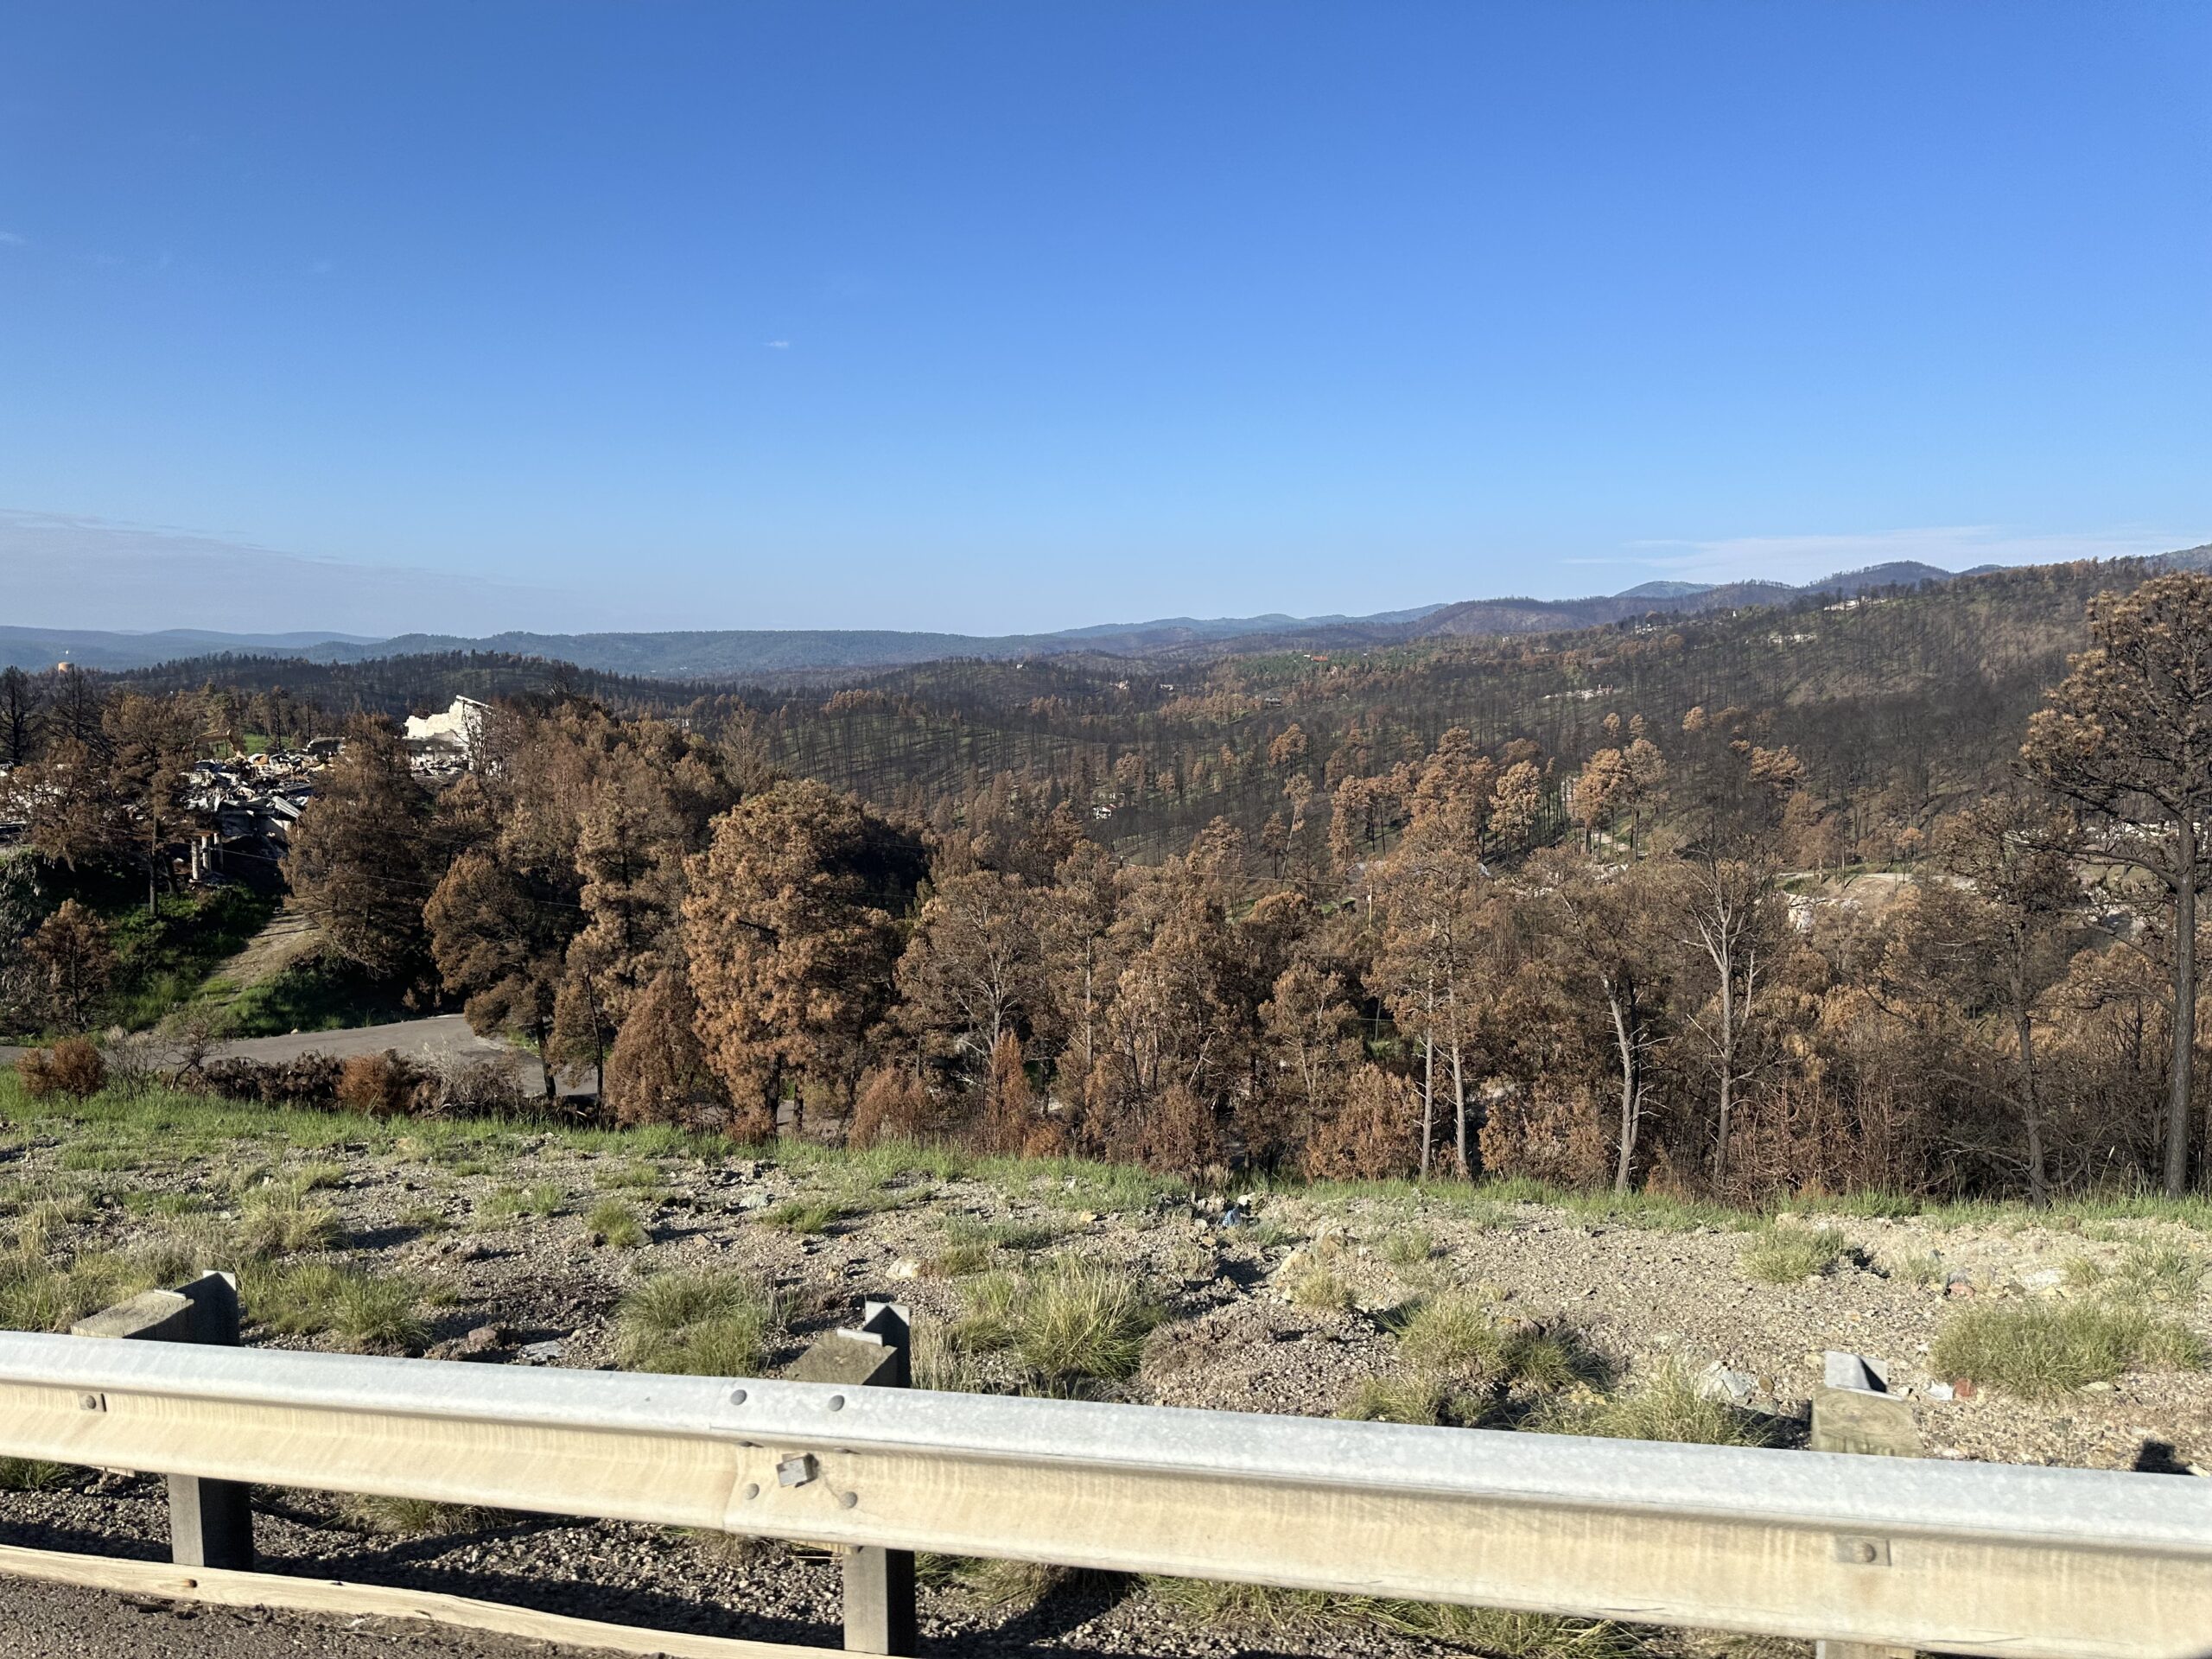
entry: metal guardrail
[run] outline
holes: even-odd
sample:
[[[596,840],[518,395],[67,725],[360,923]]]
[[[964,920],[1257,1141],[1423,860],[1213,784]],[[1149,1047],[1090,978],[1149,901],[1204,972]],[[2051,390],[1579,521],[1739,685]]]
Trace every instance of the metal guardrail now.
[[[216,1479],[404,1497],[901,1550],[920,1550],[2024,1659],[2189,1659],[2212,1653],[2212,1481],[2112,1472],[1633,1442],[783,1381],[721,1380],[4,1334],[0,1337],[0,1453]]]

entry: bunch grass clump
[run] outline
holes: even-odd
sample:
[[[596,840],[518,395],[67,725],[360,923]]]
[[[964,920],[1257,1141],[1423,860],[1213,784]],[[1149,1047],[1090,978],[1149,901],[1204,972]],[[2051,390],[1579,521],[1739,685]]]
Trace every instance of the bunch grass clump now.
[[[71,1465],[16,1457],[0,1457],[0,1491],[20,1492],[41,1492],[54,1490],[67,1483],[75,1472]]]
[[[1337,1414],[1348,1420],[1429,1426],[1471,1422],[1480,1413],[1480,1402],[1431,1373],[1406,1375],[1370,1376],[1360,1380]]]
[[[335,1335],[354,1347],[385,1351],[418,1349],[426,1338],[427,1330],[415,1311],[422,1294],[411,1281],[375,1274],[334,1262],[276,1263],[249,1262],[242,1276],[241,1300],[248,1317],[285,1336]]]
[[[309,1199],[310,1187],[296,1181],[264,1185],[249,1192],[241,1206],[237,1231],[238,1246],[249,1255],[267,1255],[296,1254],[334,1249],[342,1239],[344,1230],[336,1210]]]
[[[950,1333],[954,1345],[970,1353],[1010,1351],[1033,1383],[1057,1393],[1087,1382],[1125,1380],[1138,1370],[1146,1339],[1166,1315],[1163,1307],[1140,1281],[1126,1272],[1064,1255],[1032,1274],[1000,1269],[977,1275],[967,1287],[963,1316]]]
[[[798,1235],[823,1234],[849,1213],[846,1206],[838,1201],[824,1198],[803,1199],[795,1198],[783,1202],[760,1213],[762,1224]]]
[[[502,1188],[487,1196],[479,1205],[479,1214],[484,1219],[496,1223],[511,1223],[528,1217],[544,1220],[561,1215],[567,1206],[569,1195],[565,1188],[553,1182],[539,1182],[524,1188]]]
[[[348,1521],[366,1531],[381,1535],[397,1537],[421,1537],[454,1535],[475,1530],[502,1518],[498,1511],[427,1499],[375,1495],[349,1495],[340,1506]]]
[[[772,1334],[781,1327],[783,1314],[776,1298],[748,1276],[729,1271],[670,1271],[645,1280],[623,1300],[617,1314],[617,1351],[621,1363],[629,1369],[664,1374],[742,1376],[759,1375]]]
[[[1754,1446],[1772,1444],[1773,1428],[1764,1418],[1700,1395],[1691,1376],[1678,1364],[1669,1364],[1621,1392],[1608,1395],[1585,1389],[1557,1397],[1541,1405],[1522,1426],[1534,1432],[1651,1441]]]
[[[1436,1243],[1433,1234],[1427,1228],[1412,1225],[1392,1229],[1385,1236],[1382,1248],[1385,1257],[1393,1266],[1402,1268],[1415,1268],[1427,1262],[1436,1253]]]
[[[2196,1370],[2205,1365],[2203,1341],[2180,1322],[2127,1302],[2035,1303],[1974,1307],[1955,1317],[1938,1337],[1930,1353],[1930,1368],[1942,1377],[1970,1380],[2028,1400],[2049,1398],[2136,1370]]]
[[[1503,1370],[1503,1339],[1487,1306],[1475,1296],[1459,1291],[1448,1291],[1418,1300],[1393,1320],[1394,1332],[1404,1357],[1415,1365],[1433,1370],[1492,1376]]]
[[[611,1196],[597,1200],[586,1218],[586,1231],[594,1243],[617,1249],[634,1249],[647,1243],[649,1236],[644,1223],[634,1206],[621,1198]]]
[[[1825,1275],[1852,1255],[1852,1248],[1847,1236],[1837,1229],[1777,1223],[1762,1229],[1745,1249],[1740,1260],[1744,1270],[1753,1281],[1771,1285],[1785,1285]]]

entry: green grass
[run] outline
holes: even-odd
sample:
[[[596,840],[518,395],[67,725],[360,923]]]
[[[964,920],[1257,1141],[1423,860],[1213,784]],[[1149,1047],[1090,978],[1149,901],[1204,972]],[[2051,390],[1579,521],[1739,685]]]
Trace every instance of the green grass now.
[[[0,1491],[20,1492],[41,1492],[54,1490],[66,1484],[76,1472],[70,1465],[16,1457],[0,1457]]]
[[[381,982],[341,959],[317,954],[290,963],[270,977],[241,990],[214,978],[200,988],[200,1003],[219,1010],[228,1034],[242,1038],[353,1028],[410,1017],[403,1000],[404,987]]]
[[[1056,1384],[1077,1380],[1120,1380],[1134,1375],[1141,1363],[1145,1338],[1164,1317],[1164,1311],[1129,1273],[1072,1256],[1059,1257],[1028,1282],[1015,1308],[1015,1351],[1031,1373]]]
[[[949,1239],[957,1244],[970,1243],[988,1249],[1025,1255],[1048,1248],[1062,1237],[1062,1229],[1052,1223],[1016,1219],[987,1220],[957,1212],[943,1215],[939,1221]]]
[[[664,1273],[646,1280],[624,1298],[617,1314],[617,1351],[623,1365],[636,1370],[670,1374],[741,1376],[758,1376],[765,1362],[770,1338],[781,1326],[782,1314],[774,1295],[745,1274],[710,1271]]]
[[[595,1202],[586,1219],[586,1231],[594,1243],[622,1250],[640,1248],[650,1241],[647,1230],[636,1209],[626,1200],[610,1196]]]
[[[1383,1238],[1382,1249],[1386,1260],[1399,1268],[1411,1268],[1425,1264],[1437,1253],[1434,1235],[1427,1227],[1406,1226],[1390,1230]]]
[[[2183,1325],[2139,1305],[2082,1301],[1974,1307],[1959,1313],[1940,1332],[1930,1353],[1929,1370],[1939,1377],[1968,1380],[2025,1399],[2046,1399],[2137,1370],[2196,1370],[2207,1361],[2204,1344]]]
[[[963,1277],[988,1270],[1000,1259],[999,1253],[986,1244],[979,1242],[956,1240],[928,1257],[923,1266],[932,1277],[945,1278]]]
[[[1392,1322],[1402,1352],[1411,1363],[1433,1370],[1495,1376],[1503,1368],[1503,1340],[1487,1305],[1463,1292],[1447,1292],[1416,1301]]]
[[[277,900],[237,887],[160,898],[155,915],[145,912],[143,887],[133,884],[128,901],[118,904],[104,893],[95,903],[107,924],[118,965],[116,977],[99,1009],[99,1022],[135,1031],[150,1028],[173,1012],[193,1004],[215,968],[243,949],[275,913]]]
[[[1353,1291],[1341,1274],[1321,1262],[1305,1263],[1287,1279],[1286,1287],[1291,1304],[1304,1312],[1317,1313],[1338,1313],[1349,1309],[1354,1303]]]
[[[1010,1351],[1032,1384],[1048,1392],[1069,1392],[1090,1383],[1125,1380],[1140,1368],[1146,1338],[1166,1317],[1162,1306],[1131,1273],[1073,1256],[1060,1256],[1032,1274],[998,1270],[977,1276],[966,1286],[963,1315],[948,1334],[953,1347],[973,1353]]]
[[[2124,1252],[2118,1268],[2109,1278],[2107,1287],[2113,1295],[2159,1306],[2186,1307],[2195,1301],[2205,1280],[2206,1260],[2199,1252],[2172,1243],[2145,1241],[2133,1244]]]
[[[619,1162],[597,1173],[594,1183],[600,1190],[658,1193],[665,1190],[665,1175],[658,1165],[646,1161]]]
[[[422,1293],[410,1281],[375,1274],[357,1268],[329,1262],[251,1262],[241,1271],[241,1300],[246,1318],[283,1335],[334,1335],[355,1348],[414,1351],[421,1346],[428,1332],[415,1311]]]
[[[344,1236],[340,1217],[334,1208],[310,1202],[307,1189],[292,1182],[257,1188],[248,1194],[241,1206],[237,1234],[239,1247],[249,1255],[270,1255],[327,1250],[338,1246]]]
[[[478,1205],[478,1215],[486,1221],[506,1224],[527,1217],[543,1219],[557,1217],[567,1209],[570,1195],[565,1187],[552,1182],[538,1182],[526,1188],[501,1188],[486,1196]]]
[[[763,1224],[796,1234],[807,1235],[822,1234],[852,1213],[845,1205],[835,1200],[821,1198],[807,1199],[793,1198],[760,1212],[759,1218]]]
[[[1473,1651],[1498,1659],[1630,1659],[1647,1649],[1633,1633],[1615,1624],[1529,1613],[1163,1577],[1144,1580],[1147,1598],[1179,1620],[1210,1633],[1246,1632],[1273,1647],[1285,1641],[1376,1629],[1441,1646]]]
[[[1371,1617],[1385,1629],[1426,1641],[1471,1650],[1498,1659],[1630,1659],[1649,1650],[1635,1633],[1617,1624],[1514,1611],[1389,1600],[1379,1605]]]
[[[1772,1285],[1788,1285],[1825,1275],[1853,1255],[1847,1236],[1836,1229],[1777,1223],[1762,1229],[1743,1250],[1740,1263],[1746,1275],[1759,1282]]]

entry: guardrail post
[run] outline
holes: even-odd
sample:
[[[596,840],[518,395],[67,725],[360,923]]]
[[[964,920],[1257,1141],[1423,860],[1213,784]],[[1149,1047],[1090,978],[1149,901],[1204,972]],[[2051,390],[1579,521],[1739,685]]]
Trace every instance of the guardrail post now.
[[[1895,1457],[1919,1457],[1923,1448],[1910,1402],[1888,1393],[1883,1371],[1858,1355],[1831,1351],[1825,1356],[1823,1384],[1813,1396],[1809,1446],[1814,1451]],[[1877,1643],[1822,1640],[1815,1643],[1815,1659],[1915,1659],[1913,1649]],[[1864,1563],[1869,1571],[1888,1571],[1888,1539],[1838,1538],[1840,1557]]]
[[[849,1547],[843,1560],[844,1649],[849,1652],[910,1656],[918,1651],[914,1555],[911,1552],[873,1547]],[[869,1299],[858,1329],[841,1329],[814,1344],[787,1373],[793,1380],[879,1387],[911,1387],[911,1317],[906,1306]]]
[[[152,1290],[83,1319],[72,1327],[73,1336],[239,1345],[240,1307],[235,1281],[230,1274],[210,1272],[173,1291]],[[167,1474],[174,1563],[182,1566],[249,1569],[254,1563],[249,1486],[238,1482]],[[87,1408],[105,1409],[104,1398]]]

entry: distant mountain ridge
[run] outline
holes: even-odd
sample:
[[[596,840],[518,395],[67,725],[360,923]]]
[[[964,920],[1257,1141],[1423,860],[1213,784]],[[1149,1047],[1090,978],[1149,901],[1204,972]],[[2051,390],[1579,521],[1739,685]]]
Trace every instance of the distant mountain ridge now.
[[[64,660],[89,668],[122,671],[188,657],[227,652],[341,663],[415,654],[476,651],[549,658],[606,672],[657,678],[716,679],[893,667],[953,658],[1000,659],[1080,654],[1128,657],[1181,655],[1234,640],[1241,649],[1354,649],[1440,636],[1492,636],[1577,629],[1652,615],[1783,604],[1823,593],[1846,597],[1872,590],[1950,581],[1956,573],[1906,560],[1840,573],[1802,587],[1755,581],[1716,584],[1654,580],[1617,594],[1561,601],[1510,597],[1427,606],[1363,616],[1173,618],[1004,637],[883,630],[731,630],[560,634],[510,632],[478,639],[417,632],[381,639],[308,632],[233,635],[194,629],[147,633],[0,626],[0,664],[45,669]],[[2212,544],[2164,556],[2174,568],[2203,569],[2212,564]]]

